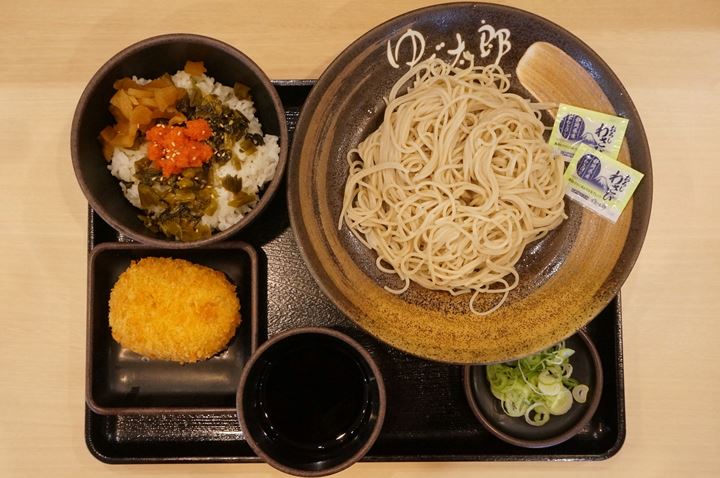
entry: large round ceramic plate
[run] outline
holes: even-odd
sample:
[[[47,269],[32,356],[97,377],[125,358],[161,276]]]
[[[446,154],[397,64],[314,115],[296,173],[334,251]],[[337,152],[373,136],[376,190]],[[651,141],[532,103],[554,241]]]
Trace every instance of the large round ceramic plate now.
[[[295,134],[288,181],[288,196],[292,225],[302,254],[323,292],[348,316],[368,332],[398,349],[429,359],[455,363],[485,363],[508,360],[532,353],[567,337],[595,317],[618,292],[639,254],[649,219],[652,191],[650,156],[641,121],[625,89],[607,65],[590,48],[564,29],[535,15],[512,8],[487,4],[446,4],[414,11],[386,22],[356,40],[327,68],[306,101]],[[375,253],[361,245],[346,228],[337,230],[347,172],[346,154],[380,124],[389,90],[412,64],[434,54],[452,63],[462,50],[468,50],[480,64],[496,62],[512,77],[511,91],[535,100],[568,103],[629,118],[626,139],[618,158],[645,174],[632,200],[616,224],[566,200],[567,221],[544,238],[527,246],[517,266],[521,281],[498,310],[487,316],[474,315],[468,308],[469,295],[454,297],[445,292],[428,290],[414,284],[402,295],[391,294],[383,288],[402,285],[397,277],[380,272],[375,265]],[[476,309],[489,309],[498,297],[494,295],[476,300]]]

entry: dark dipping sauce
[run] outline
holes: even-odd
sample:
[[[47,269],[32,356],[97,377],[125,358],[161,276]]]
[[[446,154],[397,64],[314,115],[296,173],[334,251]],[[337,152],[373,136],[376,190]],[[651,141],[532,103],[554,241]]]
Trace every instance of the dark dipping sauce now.
[[[265,366],[259,379],[255,405],[260,413],[260,425],[267,437],[281,447],[293,448],[299,451],[320,453],[331,452],[355,439],[370,417],[368,374],[358,353],[331,337],[316,335],[313,339],[300,341],[290,340],[280,344],[282,350],[274,351],[272,358]]]

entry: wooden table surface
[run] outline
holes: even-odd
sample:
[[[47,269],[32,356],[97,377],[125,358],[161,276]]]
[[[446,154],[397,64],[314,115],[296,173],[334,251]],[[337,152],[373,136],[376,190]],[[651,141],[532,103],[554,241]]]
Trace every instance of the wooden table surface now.
[[[133,42],[156,34],[182,31],[209,35],[230,43],[247,53],[274,79],[316,78],[343,48],[372,27],[396,15],[432,2],[406,1],[319,1],[311,2],[192,0],[125,2],[71,1],[0,1],[0,139],[3,169],[0,181],[0,476],[269,476],[278,474],[265,464],[112,466],[100,463],[86,451],[83,432],[85,353],[86,249],[86,202],[74,178],[69,153],[70,123],[76,102],[90,77],[111,55]],[[545,17],[570,30],[600,54],[623,81],[643,119],[652,153],[654,176],[654,210],[643,251],[623,290],[627,440],[618,455],[606,461],[587,463],[438,463],[358,464],[343,474],[347,476],[528,476],[675,476],[716,476],[720,469],[720,378],[720,218],[718,132],[720,104],[720,1],[548,1],[524,0],[507,2]]]

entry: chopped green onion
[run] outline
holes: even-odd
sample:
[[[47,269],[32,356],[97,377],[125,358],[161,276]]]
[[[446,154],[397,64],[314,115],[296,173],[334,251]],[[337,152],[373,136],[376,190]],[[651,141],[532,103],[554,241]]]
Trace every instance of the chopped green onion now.
[[[574,399],[579,403],[585,403],[587,399],[587,395],[589,391],[589,386],[582,384],[584,385],[578,385],[573,388],[572,393]]]
[[[547,407],[541,402],[536,402],[529,406],[524,414],[526,422],[532,425],[537,426],[541,426],[548,422],[550,418],[550,413]],[[535,413],[531,416],[532,411]]]
[[[562,415],[568,412],[572,405],[573,401],[573,397],[571,391],[563,387],[561,391],[557,394],[549,398],[549,410],[552,415]]]
[[[588,386],[579,384],[577,380],[571,377],[573,368],[568,359],[574,354],[574,350],[565,347],[564,341],[537,354],[512,362],[487,366],[486,373],[493,395],[500,401],[504,413],[512,417],[524,417],[528,425],[541,426],[548,422],[551,415],[563,415],[569,411],[574,401],[585,404],[589,390]]]

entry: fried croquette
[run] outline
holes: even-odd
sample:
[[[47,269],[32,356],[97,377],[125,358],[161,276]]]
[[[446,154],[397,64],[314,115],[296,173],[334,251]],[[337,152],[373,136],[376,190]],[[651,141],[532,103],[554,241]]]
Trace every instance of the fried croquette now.
[[[180,259],[148,257],[132,263],[121,275],[111,291],[109,303],[109,321],[113,338],[123,346],[145,357],[187,363],[208,359],[226,347],[240,322],[240,303],[234,287],[221,272]]]

